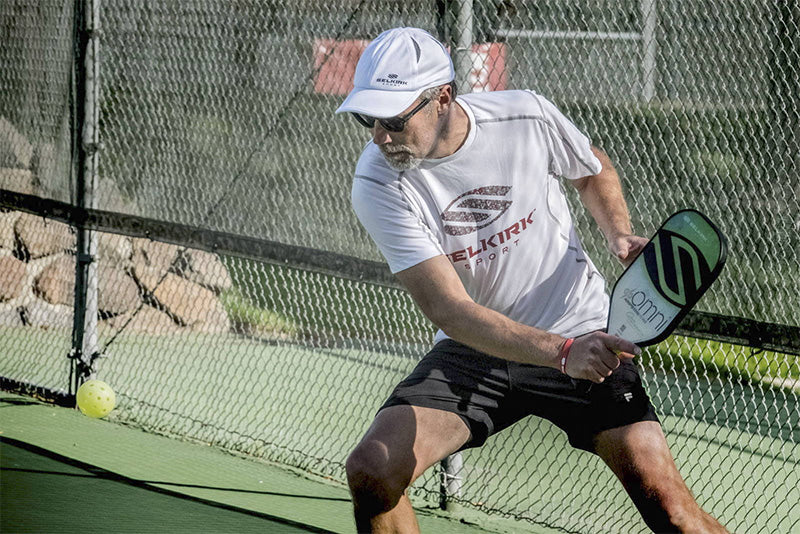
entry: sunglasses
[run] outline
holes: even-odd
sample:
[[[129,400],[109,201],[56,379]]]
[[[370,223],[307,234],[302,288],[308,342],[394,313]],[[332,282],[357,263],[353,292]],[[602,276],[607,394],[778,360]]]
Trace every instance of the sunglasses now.
[[[388,118],[377,118],[355,112],[351,112],[355,119],[363,126],[372,129],[377,121],[383,129],[389,132],[402,132],[406,124],[410,119],[430,102],[430,99],[424,98],[420,103],[405,115]]]

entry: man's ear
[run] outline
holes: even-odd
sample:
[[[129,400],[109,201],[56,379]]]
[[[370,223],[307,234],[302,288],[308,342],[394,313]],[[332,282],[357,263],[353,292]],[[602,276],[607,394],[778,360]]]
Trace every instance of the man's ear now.
[[[446,112],[449,107],[453,103],[452,92],[452,87],[448,84],[441,87],[437,100],[439,105],[439,113],[441,114]]]

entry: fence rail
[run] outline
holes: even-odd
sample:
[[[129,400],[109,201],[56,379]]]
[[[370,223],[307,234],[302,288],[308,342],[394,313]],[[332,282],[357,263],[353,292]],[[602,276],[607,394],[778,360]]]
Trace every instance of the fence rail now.
[[[363,282],[401,289],[401,285],[391,273],[386,264],[330,252],[209,230],[189,225],[167,224],[154,219],[78,207],[60,202],[0,189],[0,207],[24,212],[92,230],[149,239],[216,253],[280,265]],[[757,349],[800,355],[800,327],[769,323],[746,318],[734,317],[699,311],[690,311],[676,330],[678,334],[742,345]]]

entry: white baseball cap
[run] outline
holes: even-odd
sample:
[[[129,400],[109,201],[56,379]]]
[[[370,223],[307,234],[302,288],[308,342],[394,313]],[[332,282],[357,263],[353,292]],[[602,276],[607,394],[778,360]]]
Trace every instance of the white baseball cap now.
[[[354,76],[354,88],[336,112],[355,112],[379,118],[385,118],[397,116],[410,106],[425,89],[448,83],[454,79],[454,70],[451,58],[443,45],[429,33],[418,28],[402,27],[384,31],[368,45],[359,59]]]

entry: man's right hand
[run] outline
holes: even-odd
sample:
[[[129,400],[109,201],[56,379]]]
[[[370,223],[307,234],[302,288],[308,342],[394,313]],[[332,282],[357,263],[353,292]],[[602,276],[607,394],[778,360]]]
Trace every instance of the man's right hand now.
[[[597,331],[575,338],[570,348],[565,368],[566,374],[572,378],[589,380],[596,383],[602,383],[619,365],[622,360],[629,360],[641,354],[641,349],[633,343],[618,337]]]

